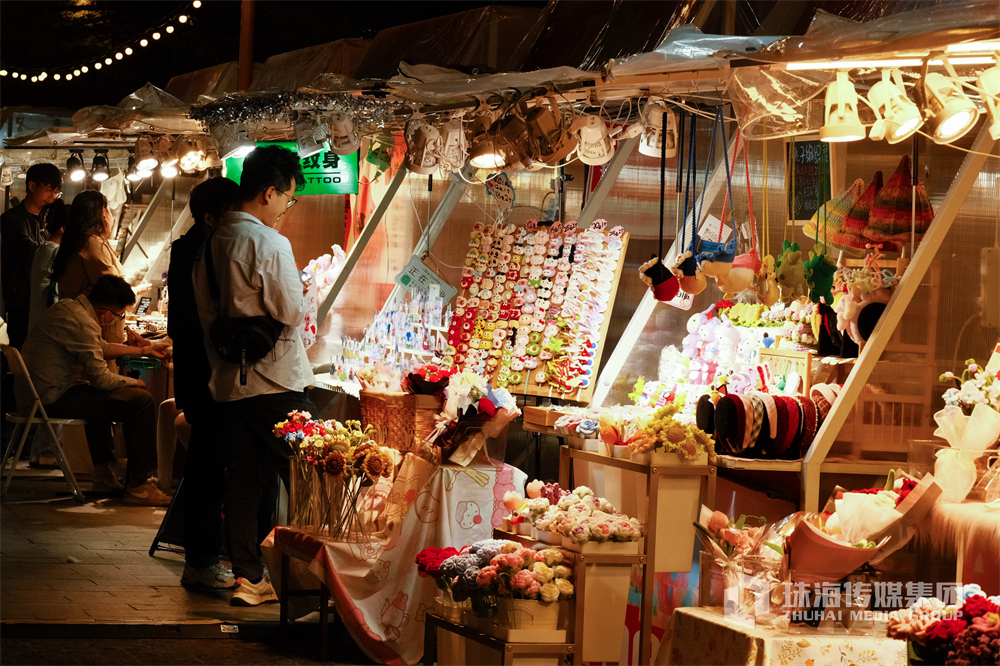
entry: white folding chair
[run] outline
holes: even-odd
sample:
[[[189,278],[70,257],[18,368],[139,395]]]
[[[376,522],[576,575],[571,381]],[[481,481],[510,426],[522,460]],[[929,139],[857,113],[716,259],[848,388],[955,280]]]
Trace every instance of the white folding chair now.
[[[6,356],[10,367],[10,373],[25,380],[33,397],[33,403],[27,416],[15,413],[6,413],[6,420],[17,425],[4,455],[0,469],[6,477],[3,483],[2,495],[6,493],[12,480],[16,466],[21,454],[32,424],[44,425],[49,430],[56,459],[75,498],[82,503],[85,499],[76,479],[67,461],[59,437],[54,433],[53,425],[71,425],[78,426],[87,425],[84,419],[60,419],[48,417],[19,351],[15,348],[4,344],[0,348]],[[9,461],[10,471],[6,469]],[[15,453],[15,441],[18,441]]]

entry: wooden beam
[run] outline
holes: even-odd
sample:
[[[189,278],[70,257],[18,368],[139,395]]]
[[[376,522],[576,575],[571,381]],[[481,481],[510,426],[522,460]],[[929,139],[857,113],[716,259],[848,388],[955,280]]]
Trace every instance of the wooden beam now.
[[[972,148],[977,154],[968,154],[937,211],[931,225],[901,279],[873,333],[861,352],[839,396],[819,430],[803,461],[802,478],[802,510],[812,512],[818,511],[821,467],[846,419],[869,379],[871,374],[919,287],[987,159],[987,155],[993,151],[997,142],[990,136],[988,124],[984,124]]]

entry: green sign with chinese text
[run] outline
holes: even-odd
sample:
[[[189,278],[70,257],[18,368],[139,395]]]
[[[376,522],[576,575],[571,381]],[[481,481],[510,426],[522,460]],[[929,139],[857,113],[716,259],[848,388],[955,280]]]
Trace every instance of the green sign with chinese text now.
[[[354,153],[344,156],[337,155],[331,151],[324,151],[300,160],[305,181],[304,187],[297,189],[296,194],[301,195],[351,194],[358,194],[358,154]],[[226,177],[238,183],[241,177],[244,158],[230,158],[225,160]],[[277,141],[275,142],[257,142],[257,146],[277,145],[295,152],[297,148],[295,141]]]

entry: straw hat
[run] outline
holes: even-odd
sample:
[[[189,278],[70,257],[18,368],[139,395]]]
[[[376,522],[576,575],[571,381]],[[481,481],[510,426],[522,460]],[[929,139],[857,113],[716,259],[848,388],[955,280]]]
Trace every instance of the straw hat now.
[[[864,191],[864,183],[863,179],[857,179],[851,186],[840,195],[827,201],[812,217],[803,228],[803,234],[817,242],[816,251],[821,254],[825,252],[822,247],[824,243],[824,231],[826,244],[835,249],[842,249],[854,254],[854,249],[849,246],[845,248],[838,247],[833,241],[834,235],[840,231],[843,222]]]
[[[881,171],[876,171],[872,182],[855,203],[850,212],[844,219],[843,223],[839,230],[835,231],[832,237],[833,242],[842,247],[864,250],[867,240],[864,235],[864,230],[868,227],[869,218],[876,196],[883,188],[883,176]]]
[[[875,199],[869,219],[869,224],[862,234],[872,243],[883,243],[885,250],[898,249],[898,244],[909,243],[911,238],[911,223],[913,212],[913,193],[911,173],[911,161],[909,155],[904,155],[894,173]],[[920,241],[933,219],[933,213],[923,185],[918,183],[916,214],[914,229],[916,242]]]

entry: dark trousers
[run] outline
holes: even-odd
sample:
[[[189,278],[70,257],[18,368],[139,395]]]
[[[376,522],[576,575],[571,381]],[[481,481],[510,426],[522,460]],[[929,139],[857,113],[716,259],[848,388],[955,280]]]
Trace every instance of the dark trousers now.
[[[136,387],[129,387],[106,391],[87,385],[80,385],[70,389],[54,402],[46,406],[47,415],[54,417],[86,419],[85,433],[94,465],[105,464],[114,460],[113,449],[112,423],[122,423],[128,463],[127,470],[127,483],[131,488],[140,485],[156,474],[157,464],[156,443],[156,411],[153,398],[147,390]]]
[[[191,409],[185,410],[185,417],[191,425],[191,433],[186,454],[184,469],[184,494],[182,507],[183,521],[183,536],[186,563],[199,568],[217,563],[222,545],[222,514],[226,483],[226,440],[229,436],[222,423],[222,405],[210,400],[213,409],[206,413],[200,408],[196,411]]]
[[[5,321],[10,345],[20,351],[24,344],[28,330],[29,310],[8,310]],[[14,409],[16,402],[14,390],[14,376],[10,374],[6,355],[0,355],[0,393],[5,412],[13,413],[19,410]],[[7,427],[6,421],[3,426]]]
[[[297,410],[315,413],[315,407],[305,392],[286,392],[257,396],[227,403],[223,406],[223,424],[228,434],[226,460],[228,475],[224,505],[228,542],[234,577],[258,580],[264,572],[259,546],[262,528],[261,517],[273,514],[279,490],[277,481],[279,474],[289,488],[289,458],[293,452],[289,444],[273,435],[274,424],[286,419],[288,413]]]

